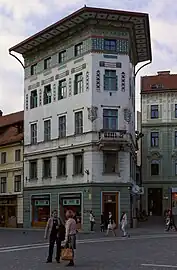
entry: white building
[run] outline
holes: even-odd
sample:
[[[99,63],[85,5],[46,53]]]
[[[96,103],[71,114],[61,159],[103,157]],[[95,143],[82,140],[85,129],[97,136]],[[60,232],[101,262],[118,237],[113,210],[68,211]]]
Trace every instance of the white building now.
[[[57,208],[61,214],[68,208],[75,210],[84,230],[88,229],[90,208],[94,212],[99,226],[101,212],[112,212],[117,223],[119,219],[121,210],[126,210],[130,214],[130,190],[136,175],[135,148],[135,103],[134,70],[137,63],[151,59],[151,52],[148,15],[121,11],[85,7],[74,13],[10,49],[23,55],[25,62],[25,114],[24,155],[25,159],[24,166],[24,226],[39,226],[44,225],[52,209]]]

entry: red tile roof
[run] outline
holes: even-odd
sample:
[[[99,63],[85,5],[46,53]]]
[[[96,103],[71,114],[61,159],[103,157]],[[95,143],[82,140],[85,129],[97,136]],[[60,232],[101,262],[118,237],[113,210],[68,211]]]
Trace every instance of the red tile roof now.
[[[147,92],[147,93],[158,92],[173,91],[177,91],[177,74],[170,74],[170,71],[163,71],[159,72],[156,72],[159,74],[151,76],[147,76],[141,77],[141,91],[142,93]]]
[[[14,113],[8,115],[0,116],[0,146],[6,145],[14,143],[21,142],[23,139],[24,134],[23,133],[23,129],[21,130],[20,131],[17,125],[22,122],[24,121],[24,112],[22,111]]]

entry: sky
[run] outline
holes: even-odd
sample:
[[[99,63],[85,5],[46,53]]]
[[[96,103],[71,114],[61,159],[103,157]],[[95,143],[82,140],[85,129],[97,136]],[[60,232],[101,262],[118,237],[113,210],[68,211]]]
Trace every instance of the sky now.
[[[59,20],[63,17],[84,6],[118,9],[130,11],[145,12],[150,14],[150,26],[152,45],[152,51],[153,59],[152,64],[142,69],[136,79],[136,100],[137,110],[140,110],[140,97],[139,93],[140,87],[140,76],[155,74],[161,70],[169,70],[173,73],[177,73],[177,33],[176,29],[177,21],[177,1],[171,0],[166,1],[164,0],[108,0],[49,0],[32,0],[28,1],[20,0],[0,0],[0,109],[6,114],[20,110],[23,110],[24,99],[23,96],[23,89],[24,72],[22,66],[8,53],[8,49],[14,45],[44,28],[49,25]]]

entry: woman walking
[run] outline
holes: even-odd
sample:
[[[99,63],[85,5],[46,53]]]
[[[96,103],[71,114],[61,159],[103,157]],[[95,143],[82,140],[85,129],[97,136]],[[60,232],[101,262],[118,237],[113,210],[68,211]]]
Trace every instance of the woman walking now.
[[[72,259],[67,266],[74,266],[74,251],[76,248],[76,222],[74,218],[74,214],[72,210],[68,210],[66,213],[66,217],[67,219],[65,227],[66,228],[65,239],[65,247],[68,248],[72,249]]]
[[[120,223],[121,225],[121,229],[123,233],[123,237],[126,237],[128,235],[126,231],[127,221],[127,214],[124,212],[122,212]]]
[[[116,231],[115,233],[116,225],[111,212],[109,212],[108,222],[107,231],[106,235],[108,236],[109,232],[112,231],[113,235],[116,236]]]
[[[94,215],[92,209],[90,212],[90,225],[91,227],[90,228],[92,232],[94,227],[95,221]]]

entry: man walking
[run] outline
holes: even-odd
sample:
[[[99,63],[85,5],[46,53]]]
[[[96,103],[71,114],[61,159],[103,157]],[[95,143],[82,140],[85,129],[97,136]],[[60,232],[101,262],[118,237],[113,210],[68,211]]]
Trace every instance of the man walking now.
[[[44,238],[47,239],[48,237],[49,241],[49,252],[48,257],[46,262],[49,263],[53,262],[52,261],[53,253],[55,242],[56,242],[57,249],[56,252],[56,260],[59,264],[60,263],[61,245],[61,241],[63,241],[63,233],[60,229],[62,225],[61,219],[59,219],[57,215],[57,210],[53,211],[51,218],[48,220],[45,231],[45,235]]]

